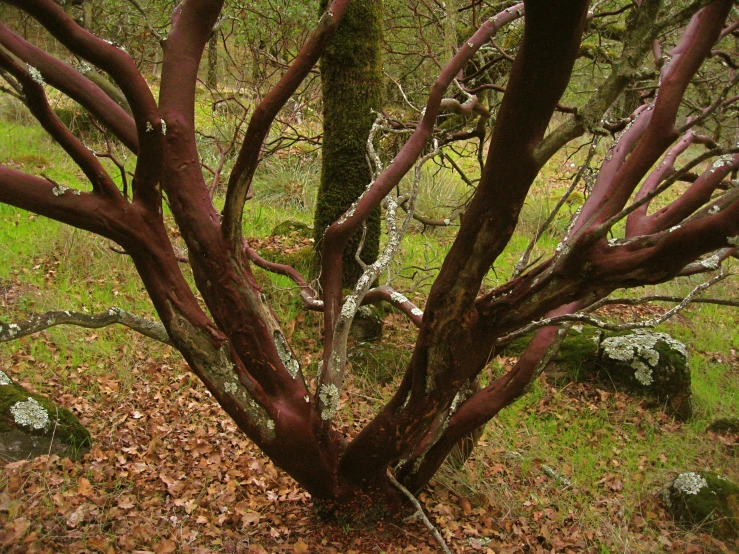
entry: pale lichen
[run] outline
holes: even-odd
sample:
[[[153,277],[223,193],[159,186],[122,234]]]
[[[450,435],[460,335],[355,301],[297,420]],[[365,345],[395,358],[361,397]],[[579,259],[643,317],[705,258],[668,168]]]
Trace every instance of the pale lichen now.
[[[659,361],[659,353],[655,348],[658,342],[662,341],[688,359],[688,353],[684,344],[663,333],[656,333],[643,330],[637,330],[632,334],[607,338],[601,342],[601,347],[605,356],[613,360],[622,361],[627,363],[636,370],[634,376],[638,382],[645,386],[653,384],[652,368],[656,366]]]
[[[283,334],[279,330],[275,330],[273,335],[278,356],[284,365],[291,377],[296,378],[300,370],[299,364],[293,355],[288,344]]]
[[[46,409],[37,401],[29,396],[27,401],[20,401],[14,404],[10,409],[16,423],[37,430],[43,429],[47,427],[49,423],[49,415]]]
[[[150,133],[154,131],[154,128],[151,122],[147,121],[146,122],[145,131],[146,133]]]
[[[714,254],[714,255],[700,261],[699,264],[707,269],[718,269],[720,265],[720,259],[718,255]]]
[[[697,495],[703,487],[708,486],[706,479],[694,472],[687,472],[679,475],[675,479],[672,484],[673,489],[681,493],[691,495]]]
[[[22,330],[21,329],[19,325],[11,323],[7,327],[7,332],[8,336],[12,338],[13,337],[18,333]],[[1,325],[0,328],[2,327]]]
[[[80,73],[85,74],[89,73],[92,69],[91,65],[83,61],[78,64],[77,64],[76,68]]]
[[[739,235],[732,237],[728,237],[727,240],[728,244],[734,246],[739,247]]]
[[[29,64],[27,64],[28,73],[32,80],[37,84],[43,86],[45,83],[44,79],[40,71],[36,68]]]
[[[353,317],[357,309],[357,302],[355,297],[352,295],[346,298],[346,300],[342,308],[341,312],[341,316],[345,318],[349,318]]]
[[[721,169],[719,168],[731,166],[733,163],[733,154],[725,154],[717,159],[712,165],[712,170]]]
[[[53,187],[52,191],[53,195],[58,197],[63,195],[67,192],[68,188],[62,185],[58,184],[57,184]]]
[[[391,294],[391,299],[394,303],[401,304],[408,302],[408,301],[407,297],[400,293],[394,290]]]
[[[328,420],[332,419],[338,410],[339,398],[339,391],[335,384],[322,384],[320,388],[319,399],[323,404],[323,410],[320,417],[324,420]]]
[[[647,386],[651,385],[653,383],[652,370],[649,366],[638,360],[635,360],[632,365],[634,367],[638,369],[634,374],[634,376],[642,385]]]
[[[12,384],[12,380],[7,376],[7,374],[2,371],[0,371],[0,386],[4,386]]]
[[[411,314],[414,316],[418,317],[422,317],[424,312],[420,309],[415,307],[411,310]]]
[[[165,136],[166,136],[167,130],[167,125],[165,120],[163,119],[161,119],[161,127],[162,135]]]

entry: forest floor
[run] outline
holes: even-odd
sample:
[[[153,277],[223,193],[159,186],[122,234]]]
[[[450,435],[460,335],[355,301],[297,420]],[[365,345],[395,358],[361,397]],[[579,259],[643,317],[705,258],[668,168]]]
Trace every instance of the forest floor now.
[[[245,438],[188,369],[177,352],[118,327],[94,331],[59,327],[0,346],[0,369],[16,381],[74,411],[93,436],[93,448],[79,462],[46,455],[31,461],[0,462],[0,552],[199,553],[363,553],[438,552],[440,547],[418,520],[388,519],[366,528],[322,521],[313,513],[313,500]],[[681,472],[711,470],[739,483],[739,437],[705,432],[714,419],[739,415],[739,309],[694,304],[661,329],[688,344],[693,384],[694,417],[683,424],[597,381],[539,379],[530,392],[489,424],[478,448],[461,470],[446,464],[419,499],[453,552],[721,553],[739,551],[739,547],[713,539],[704,527],[681,528],[669,518],[660,499],[661,486]],[[70,309],[94,313],[116,306],[146,317],[155,317],[129,259],[111,252],[108,242],[9,207],[0,206],[0,317],[7,323],[50,309]],[[351,438],[393,392],[416,334],[400,313],[387,314],[383,342],[351,344],[352,371],[342,395],[337,425]],[[264,169],[269,182],[256,182],[257,197],[247,205],[246,218],[260,248],[298,255],[306,240],[270,238],[270,229],[285,219],[311,220],[308,184],[316,182],[317,160],[304,157],[275,159]],[[0,135],[0,162],[73,185],[81,177],[37,127],[21,122]],[[307,375],[314,375],[320,354],[321,320],[304,311],[290,281],[258,272]],[[489,279],[491,285],[509,270],[541,216],[566,181],[563,176],[554,187],[544,186],[522,212],[521,228]],[[456,231],[451,227],[432,231],[413,230],[404,246],[404,264],[434,266]],[[440,168],[429,184],[434,196],[420,199],[428,214],[443,193],[449,194],[449,206],[459,194]],[[663,311],[655,307],[612,310],[601,316],[627,322]],[[683,295],[703,279],[698,278],[649,292]],[[395,284],[423,307],[423,289],[401,279]],[[739,298],[737,281],[726,280],[711,295]],[[483,378],[490,377],[516,360],[498,356]],[[544,249],[556,246],[555,237],[544,237]]]
[[[365,529],[323,521],[314,515],[311,497],[278,469],[241,434],[175,352],[128,333],[122,344],[120,328],[93,332],[63,330],[58,336],[78,343],[119,342],[105,360],[92,357],[75,365],[70,349],[45,332],[22,340],[0,353],[0,367],[23,385],[46,394],[76,413],[93,435],[94,447],[80,462],[46,455],[34,460],[6,463],[0,473],[0,552],[136,553],[205,552],[366,553],[439,552],[438,546],[421,522],[387,519]],[[641,406],[637,399],[604,390],[595,382],[571,382],[558,388],[542,377],[533,393],[516,405],[516,415],[491,423],[475,455],[462,470],[447,467],[419,499],[453,552],[515,553],[576,552],[730,552],[739,545],[726,545],[699,529],[679,529],[666,514],[659,497],[659,482],[688,462],[671,444],[675,439],[692,442],[691,468],[718,468],[736,480],[739,437],[708,434]],[[352,405],[340,421],[347,433],[360,428],[375,410],[374,403],[391,392],[392,382],[371,391],[366,381],[353,376],[342,394],[342,406]],[[558,454],[542,446],[569,442],[562,429],[552,432],[538,424],[544,420],[556,425],[575,421],[583,447],[592,451],[592,469],[580,449],[572,444]],[[401,348],[409,330],[398,315],[392,313],[387,341]],[[3,291],[5,307],[20,300],[24,290],[5,281]],[[723,360],[735,378],[739,377],[739,355],[732,349]],[[52,353],[53,367],[39,355],[42,350]],[[95,371],[103,363],[115,371]]]

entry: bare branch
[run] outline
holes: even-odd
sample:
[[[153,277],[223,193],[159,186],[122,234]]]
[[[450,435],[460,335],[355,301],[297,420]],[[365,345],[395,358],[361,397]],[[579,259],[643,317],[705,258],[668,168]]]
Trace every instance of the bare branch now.
[[[87,149],[83,143],[69,131],[50,107],[43,87],[44,81],[38,70],[30,66],[22,67],[9,55],[4,51],[0,50],[0,66],[13,75],[23,87],[25,102],[31,112],[49,134],[56,140],[82,170],[90,181],[96,193],[113,198],[119,198],[120,194],[115,184],[91,151]]]
[[[584,173],[589,167],[590,162],[594,155],[600,138],[596,135],[593,139],[586,159],[578,171],[573,181],[570,186],[560,199],[543,224],[539,227],[527,246],[527,247],[514,267],[512,278],[519,277],[528,266],[531,253],[543,234],[549,227],[562,207],[567,201],[579,183]]]
[[[593,236],[597,238],[601,238],[605,236],[616,223],[636,210],[640,207],[648,203],[654,198],[669,188],[682,177],[687,174],[695,167],[704,161],[714,157],[718,157],[726,155],[739,153],[739,147],[735,148],[721,148],[713,149],[698,156],[686,164],[679,170],[647,194],[627,207],[618,212],[594,229]]]
[[[84,313],[65,311],[51,311],[41,314],[35,315],[24,321],[7,324],[0,323],[0,342],[8,342],[59,325],[71,325],[93,329],[101,328],[116,324],[121,324],[143,335],[168,345],[173,345],[167,331],[160,322],[148,320],[134,315],[117,307],[111,307],[107,311],[92,315]]]
[[[387,476],[391,483],[406,496],[416,509],[418,515],[422,520],[429,531],[433,536],[445,554],[452,554],[442,536],[426,516],[420,503],[411,492],[400,483],[397,480],[392,474],[390,470],[387,470]]]
[[[606,298],[589,307],[589,311],[608,305],[636,305],[653,302],[666,302],[679,303],[685,300],[679,296],[657,295],[649,295],[637,298],[627,298],[623,297],[613,298]],[[717,298],[693,298],[691,303],[703,303],[731,307],[739,307],[739,301]]]
[[[148,15],[137,1],[138,0],[127,0],[127,2],[133,6],[142,16],[144,20],[146,26],[149,31],[156,39],[160,44],[165,40],[165,37],[160,34],[157,30],[151,23],[148,17]]]
[[[625,324],[612,324],[598,319],[583,313],[568,314],[534,321],[518,330],[498,339],[495,345],[502,346],[519,337],[541,328],[568,322],[578,322],[611,331],[620,331],[653,327],[671,318],[692,302],[693,298],[713,285],[729,276],[722,271],[714,277],[696,287],[677,305],[656,318]]]

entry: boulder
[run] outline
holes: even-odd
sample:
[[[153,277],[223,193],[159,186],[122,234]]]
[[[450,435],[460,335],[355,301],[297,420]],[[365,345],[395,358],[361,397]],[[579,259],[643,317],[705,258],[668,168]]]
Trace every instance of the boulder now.
[[[285,220],[274,227],[271,233],[271,236],[284,236],[293,234],[304,237],[311,237],[313,232],[312,227],[304,223],[297,220]]]
[[[678,522],[689,525],[701,525],[701,529],[706,531],[723,540],[732,541],[739,539],[739,486],[714,473],[704,472],[687,472],[679,475],[665,485],[662,491],[662,498],[671,516]]]
[[[381,340],[383,331],[384,322],[380,310],[370,306],[361,306],[357,311],[351,326],[350,331],[353,338],[359,342],[372,342]]]
[[[707,431],[719,434],[739,434],[739,417],[731,417],[727,418],[721,418],[716,420],[707,427]]]
[[[631,395],[645,398],[652,403],[665,408],[667,412],[681,420],[688,420],[692,414],[690,371],[688,361],[688,353],[685,345],[666,334],[643,330],[623,332],[606,332],[593,328],[578,329],[573,327],[561,346],[557,354],[546,369],[547,378],[555,382],[570,381],[582,381],[595,377],[605,388],[613,388]],[[514,340],[505,346],[501,353],[507,356],[520,356],[533,335],[527,335]]]
[[[674,339],[667,334],[643,330],[637,330],[632,333],[609,336],[600,341],[596,358],[601,379],[605,378],[628,392],[638,394],[665,406],[668,413],[683,421],[690,419],[692,412],[691,381],[687,350],[684,344]]]
[[[0,458],[7,460],[18,460],[53,453],[64,457],[79,458],[87,452],[91,443],[91,438],[89,433],[69,410],[58,406],[43,396],[31,393],[10,379],[4,372],[0,371]]]

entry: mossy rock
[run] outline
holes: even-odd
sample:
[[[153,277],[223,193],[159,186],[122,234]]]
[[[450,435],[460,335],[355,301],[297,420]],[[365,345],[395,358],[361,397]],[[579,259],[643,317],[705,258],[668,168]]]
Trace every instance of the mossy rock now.
[[[662,491],[662,498],[670,514],[676,521],[688,525],[700,525],[702,530],[706,530],[718,538],[731,541],[739,538],[739,486],[714,473],[706,472],[689,472],[681,474],[665,485]]]
[[[271,250],[267,251],[268,259],[277,263],[288,265],[294,268],[298,271],[302,273],[307,277],[311,275],[315,266],[314,257],[314,251],[312,247],[308,246],[292,252],[278,252]]]
[[[353,374],[365,378],[373,383],[385,384],[391,381],[405,369],[410,360],[411,353],[408,349],[387,344],[366,342],[360,343],[349,349],[348,356]]]
[[[4,372],[0,371],[0,458],[19,460],[52,452],[64,457],[79,458],[88,451],[91,444],[90,434],[70,411],[56,405],[48,399],[40,395],[31,393],[10,379]]]
[[[583,328],[582,332],[572,328],[555,357],[547,368],[546,373],[548,378],[557,381],[583,381],[593,376],[596,370],[597,354],[598,343],[603,335],[600,330],[592,328]],[[514,340],[503,348],[499,353],[508,356],[517,357],[521,355],[532,338],[534,334],[529,334]]]
[[[376,308],[372,306],[361,306],[358,310],[354,318],[350,331],[353,338],[359,342],[372,342],[381,340],[383,332],[384,323],[382,313]]]
[[[639,329],[632,333],[621,334],[604,338],[599,345],[597,363],[602,380],[611,380],[613,384],[630,393],[645,397],[665,406],[668,413],[683,421],[688,420],[692,415],[691,377],[688,361],[688,353],[685,345],[666,334]]]
[[[557,355],[546,369],[546,376],[557,381],[580,381],[595,377],[604,387],[615,388],[628,394],[645,398],[653,403],[666,407],[666,412],[682,420],[688,420],[692,414],[691,382],[687,351],[684,345],[666,334],[642,330],[621,332],[608,332],[586,327],[580,332],[572,330],[565,339]],[[528,335],[519,338],[506,345],[500,354],[517,357],[521,355],[533,335]]]
[[[280,223],[274,227],[271,233],[271,236],[285,236],[294,233],[302,237],[311,237],[313,233],[313,229],[308,225],[302,222],[295,220],[287,220]]]
[[[708,426],[706,430],[712,432],[719,434],[727,434],[725,433],[739,434],[739,417],[731,417],[729,418],[722,418],[718,419]]]

